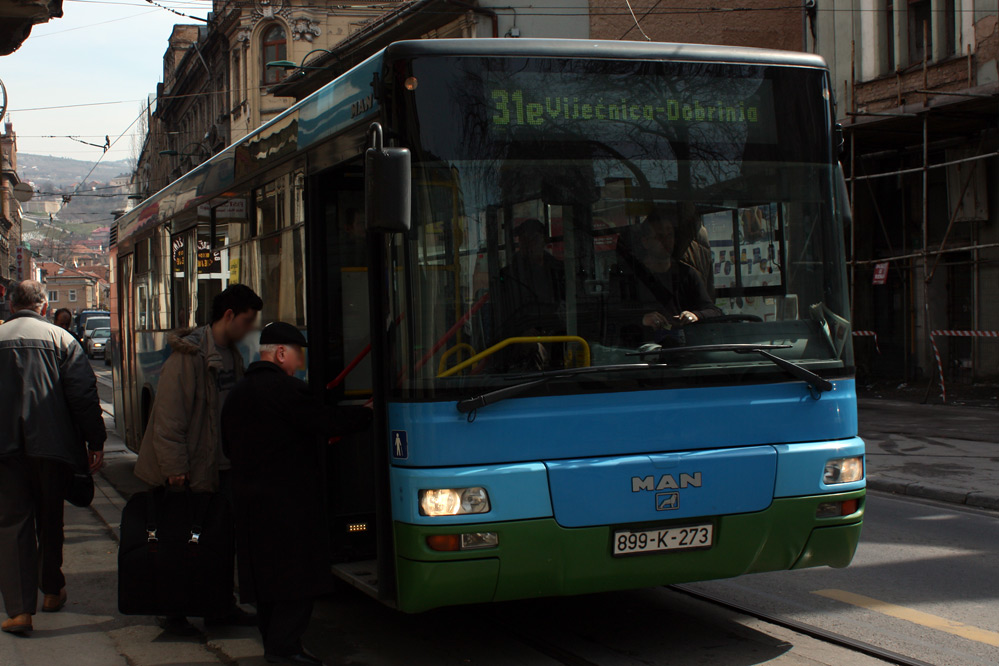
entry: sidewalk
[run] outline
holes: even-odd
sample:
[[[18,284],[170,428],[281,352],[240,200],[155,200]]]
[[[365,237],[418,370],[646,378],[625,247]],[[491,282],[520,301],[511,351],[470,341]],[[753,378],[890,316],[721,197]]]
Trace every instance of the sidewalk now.
[[[28,639],[0,633],[0,666],[35,666],[41,664],[83,666],[211,666],[220,664],[258,666],[266,664],[256,628],[205,628],[200,620],[191,620],[202,632],[191,638],[174,637],[160,628],[155,617],[120,615],[117,611],[117,540],[118,524],[125,499],[102,475],[97,475],[94,503],[87,510],[65,504],[64,572],[67,579],[68,605],[58,613],[37,613],[34,617],[34,630]],[[108,472],[124,492],[131,493],[142,488],[131,473],[135,458],[112,430],[113,424],[106,416],[109,437],[105,447]]]
[[[861,399],[859,403],[860,435],[867,444],[867,465],[868,487],[872,489],[991,509],[999,510],[999,407],[973,407],[942,405],[925,405],[895,400]]]

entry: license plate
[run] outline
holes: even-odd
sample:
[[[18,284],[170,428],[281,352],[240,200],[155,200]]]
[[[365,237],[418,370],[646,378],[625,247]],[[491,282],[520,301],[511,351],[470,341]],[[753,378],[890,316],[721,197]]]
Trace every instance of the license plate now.
[[[696,525],[637,531],[622,530],[614,532],[613,545],[613,555],[618,556],[672,550],[695,549],[710,548],[713,543],[713,524],[708,524]]]

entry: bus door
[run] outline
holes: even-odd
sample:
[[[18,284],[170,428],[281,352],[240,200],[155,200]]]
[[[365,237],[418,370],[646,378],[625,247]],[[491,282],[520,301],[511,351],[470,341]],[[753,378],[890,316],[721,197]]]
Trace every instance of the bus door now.
[[[309,296],[314,315],[310,315],[310,382],[324,393],[326,402],[344,405],[364,405],[372,398],[372,363],[370,351],[367,253],[364,216],[363,170],[361,162],[357,161],[312,175],[308,186],[310,210],[309,236],[311,275]],[[375,507],[376,503],[376,451],[372,429],[344,436],[331,442],[327,449],[329,516],[334,564],[357,584],[366,584],[373,593],[376,585],[374,562],[376,555]]]

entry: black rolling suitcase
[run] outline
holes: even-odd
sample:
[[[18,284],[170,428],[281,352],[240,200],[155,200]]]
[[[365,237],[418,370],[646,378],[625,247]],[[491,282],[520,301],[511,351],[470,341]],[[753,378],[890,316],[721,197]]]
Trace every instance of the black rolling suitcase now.
[[[118,561],[118,606],[121,614],[202,617],[222,616],[230,611],[233,603],[234,552],[235,547],[232,510],[226,498],[217,493],[196,493],[189,490],[174,492],[161,487],[133,495],[122,512]]]

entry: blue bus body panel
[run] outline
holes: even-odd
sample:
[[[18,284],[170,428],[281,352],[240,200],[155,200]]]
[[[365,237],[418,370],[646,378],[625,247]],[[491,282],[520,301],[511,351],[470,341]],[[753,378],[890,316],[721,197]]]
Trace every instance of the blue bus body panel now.
[[[857,437],[847,439],[835,441],[780,444],[774,446],[778,453],[777,476],[774,497],[791,497],[857,490],[866,487],[866,479],[855,482],[828,485],[823,482],[823,474],[825,463],[831,459],[865,455],[864,441]]]
[[[379,52],[325,86],[302,102],[299,110],[298,147],[304,149],[336,134],[366,117],[375,117],[379,111],[372,83],[376,75],[381,73],[383,53]]]
[[[777,453],[772,446],[748,447],[680,453],[569,460],[548,463],[552,500],[556,520],[562,527],[582,527],[744,513],[764,510],[771,505],[777,465]]]
[[[546,469],[541,462],[510,465],[480,466],[433,470],[392,467],[390,473],[394,519],[405,523],[442,525],[482,523],[548,517],[553,516]],[[485,487],[490,497],[491,511],[484,513],[453,516],[431,517],[420,515],[418,503],[418,490],[425,489],[461,488],[476,486]]]
[[[857,412],[854,380],[839,380],[816,401],[803,382],[537,397],[506,400],[479,410],[473,423],[457,411],[454,402],[389,403],[390,431],[406,432],[408,445],[405,457],[393,456],[390,441],[390,458],[395,466],[428,468],[685,451],[850,439],[857,435]]]

